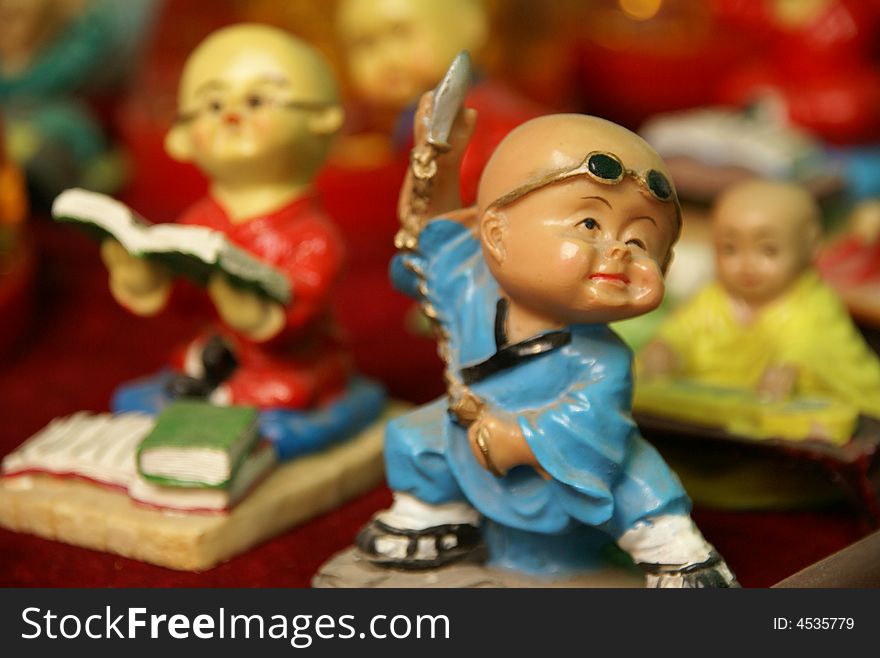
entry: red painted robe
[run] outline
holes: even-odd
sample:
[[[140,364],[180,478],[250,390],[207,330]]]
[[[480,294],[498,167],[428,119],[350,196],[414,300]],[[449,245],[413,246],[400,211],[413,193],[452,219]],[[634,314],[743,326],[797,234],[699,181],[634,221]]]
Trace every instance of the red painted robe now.
[[[197,350],[213,334],[221,334],[234,350],[239,366],[227,381],[233,404],[250,404],[262,407],[309,408],[330,399],[343,389],[351,368],[349,351],[331,310],[333,293],[343,268],[345,257],[342,237],[311,196],[302,197],[275,211],[237,223],[231,222],[224,209],[209,195],[189,208],[179,219],[179,223],[204,226],[221,231],[234,243],[280,271],[291,283],[292,299],[286,310],[286,324],[279,334],[265,342],[255,342],[221,322],[190,343],[186,351]],[[175,365],[181,368],[186,354],[181,354]]]

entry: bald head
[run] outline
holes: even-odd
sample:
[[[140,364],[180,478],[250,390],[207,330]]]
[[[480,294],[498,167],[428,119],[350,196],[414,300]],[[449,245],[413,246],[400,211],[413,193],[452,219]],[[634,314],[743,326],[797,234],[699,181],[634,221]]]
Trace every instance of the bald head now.
[[[786,182],[760,179],[752,179],[732,186],[725,190],[716,202],[713,212],[713,220],[716,225],[734,223],[761,223],[786,226],[793,235],[801,235],[803,240],[813,240],[817,238],[821,227],[821,216],[820,209],[810,193],[800,185]]]
[[[490,204],[513,191],[531,183],[535,183],[553,175],[569,171],[582,165],[588,154],[595,151],[613,154],[621,160],[625,168],[637,172],[640,176],[653,169],[670,179],[666,166],[651,146],[636,134],[614,123],[595,117],[577,114],[560,114],[540,117],[524,123],[509,134],[497,148],[484,169],[479,187],[477,204],[481,215]]]
[[[809,269],[817,251],[821,229],[819,208],[811,196],[804,188],[791,183],[754,179],[737,184],[727,189],[717,201],[712,213],[713,231],[719,280],[730,294],[750,304],[763,305],[783,296],[805,271]]]
[[[329,66],[320,54],[306,43],[278,28],[256,24],[241,24],[218,30],[205,39],[187,59],[181,78],[179,97],[179,118],[166,137],[166,150],[175,159],[196,164],[213,179],[233,182],[278,180],[307,182],[326,156],[333,136],[342,124],[344,114],[338,100],[337,86]]]
[[[486,13],[481,0],[341,0],[336,16],[336,23],[345,51],[349,76],[361,99],[378,108],[398,110],[417,100],[420,95],[436,85],[457,53],[462,50],[478,51],[486,41],[488,26]]]
[[[218,30],[205,39],[192,53],[187,60],[181,79],[179,99],[181,106],[193,101],[199,91],[219,77],[219,73],[232,80],[251,79],[255,75],[278,79],[291,86],[297,100],[335,104],[338,100],[338,91],[331,68],[320,54],[307,44],[281,29],[259,24],[241,24]]]

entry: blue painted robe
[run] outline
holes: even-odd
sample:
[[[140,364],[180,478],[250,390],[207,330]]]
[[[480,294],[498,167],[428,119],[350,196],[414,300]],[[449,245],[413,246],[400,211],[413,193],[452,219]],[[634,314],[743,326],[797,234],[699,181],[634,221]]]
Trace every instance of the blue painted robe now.
[[[466,500],[487,518],[509,528],[543,534],[560,534],[583,524],[599,528],[616,538],[639,521],[660,514],[685,514],[690,504],[679,482],[653,448],[642,439],[631,417],[631,352],[605,324],[570,326],[571,340],[567,345],[518,363],[469,386],[496,413],[514,414],[535,458],[552,478],[546,481],[530,466],[517,467],[498,479],[479,465],[468,444],[466,431],[447,412],[447,399],[438,400],[390,423],[386,435],[386,462],[389,485],[396,491],[405,491],[431,504]],[[426,293],[450,339],[449,368],[457,373],[460,368],[484,361],[496,352],[494,325],[500,290],[484,260],[479,243],[464,226],[441,218],[430,223],[420,235],[420,254],[399,254],[392,263],[391,274],[396,287],[418,299],[418,279],[407,265],[422,269],[427,283]]]

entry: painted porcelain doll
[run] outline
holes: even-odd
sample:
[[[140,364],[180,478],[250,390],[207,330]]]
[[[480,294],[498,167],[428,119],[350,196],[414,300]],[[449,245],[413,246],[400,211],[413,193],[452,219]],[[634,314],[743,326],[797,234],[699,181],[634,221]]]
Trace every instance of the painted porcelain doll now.
[[[685,378],[710,386],[737,388],[754,392],[758,398],[772,402],[801,397],[825,398],[853,408],[853,422],[858,413],[880,418],[880,362],[867,346],[839,299],[812,266],[818,247],[821,230],[819,209],[810,194],[796,184],[755,179],[737,184],[723,193],[712,210],[712,223],[718,278],[665,321],[656,337],[638,357],[638,374],[644,378],[661,377]],[[812,424],[813,437],[830,433],[818,415]],[[849,440],[850,432],[840,438]]]
[[[360,532],[357,543],[366,560],[391,568],[430,569],[487,554],[491,565],[556,576],[594,566],[599,551],[614,542],[644,569],[649,586],[734,586],[730,570],[693,524],[685,491],[654,449],[643,440],[630,416],[631,354],[606,323],[650,311],[663,299],[663,275],[680,228],[680,212],[675,192],[656,153],[637,135],[605,120],[582,115],[553,115],[531,120],[512,132],[494,152],[481,179],[475,208],[458,211],[457,166],[475,122],[474,111],[460,113],[451,135],[452,150],[437,157],[428,203],[404,187],[402,249],[392,265],[392,279],[401,290],[421,300],[427,315],[436,321],[449,394],[388,424],[386,432],[386,471],[395,502]],[[433,96],[425,95],[417,114],[411,182],[423,176],[418,165],[429,138]]]
[[[332,313],[332,296],[346,260],[341,236],[319,205],[310,184],[344,118],[329,66],[311,47],[279,29],[248,23],[221,30],[207,38],[188,59],[180,83],[179,116],[166,138],[166,150],[174,159],[195,164],[211,179],[208,195],[184,212],[177,223],[204,226],[223,232],[232,242],[281,272],[290,284],[293,300],[285,306],[253,291],[235,286],[220,273],[208,281],[207,292],[221,321],[196,338],[174,359],[175,374],[129,385],[116,394],[115,410],[147,410],[170,397],[203,397],[220,404],[253,405],[272,415],[278,410],[309,410],[331,403],[365,404],[378,413],[376,391],[349,388],[352,367],[349,349]],[[140,315],[154,315],[166,305],[174,280],[160,264],[128,254],[116,240],[105,240],[101,254],[109,269],[111,293],[124,307]]]
[[[455,54],[463,50],[478,52],[488,39],[488,16],[481,0],[344,0],[338,9],[336,21],[345,55],[349,77],[358,100],[365,106],[367,114],[392,116],[394,150],[406,154],[412,145],[410,129],[416,104],[421,94],[431,89],[439,82]],[[468,93],[466,105],[477,110],[482,116],[462,161],[462,196],[466,203],[473,203],[480,174],[493,150],[505,135],[522,122],[544,113],[539,105],[525,99],[496,81],[481,78]]]
[[[97,3],[87,3],[69,0],[1,0],[0,5],[0,107],[5,115],[5,131],[9,154],[25,173],[32,192],[40,203],[47,203],[66,187],[81,185],[94,189],[110,190],[117,188],[125,173],[121,161],[112,151],[92,108],[83,100],[83,94],[102,68],[102,60],[112,56],[115,44],[111,11]],[[114,68],[104,63],[103,69]]]
[[[174,224],[143,226],[122,203],[91,191],[69,190],[52,205],[56,219],[84,217],[104,229],[101,253],[108,268],[112,295],[126,308],[144,317],[157,313],[167,304],[173,283],[172,267],[182,274],[206,273],[206,288],[220,321],[188,343],[172,369],[120,387],[112,403],[114,414],[81,412],[54,420],[2,460],[0,486],[0,522],[3,526],[178,569],[202,571],[376,486],[381,479],[381,423],[375,422],[386,406],[382,386],[353,374],[349,350],[331,311],[332,296],[345,260],[341,239],[312,194],[310,182],[343,118],[330,70],[314,49],[280,29],[245,23],[217,31],[200,44],[186,62],[181,81],[178,118],[167,137],[166,148],[173,157],[196,165],[210,177],[210,191]]]

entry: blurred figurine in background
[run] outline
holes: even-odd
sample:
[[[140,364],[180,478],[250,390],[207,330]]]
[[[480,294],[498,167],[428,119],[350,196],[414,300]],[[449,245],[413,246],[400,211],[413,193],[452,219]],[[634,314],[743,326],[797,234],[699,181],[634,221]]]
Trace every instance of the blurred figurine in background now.
[[[757,404],[792,401],[794,405],[774,423],[770,416],[767,436],[786,431],[786,438],[823,438],[840,444],[851,438],[859,413],[880,418],[880,361],[865,343],[836,294],[821,280],[813,266],[821,235],[820,212],[810,193],[795,184],[755,179],[735,185],[724,192],[713,209],[713,227],[718,279],[668,318],[653,341],[639,354],[637,371],[638,381],[661,377],[683,379],[704,387],[708,396],[718,395],[716,388],[748,391]],[[746,413],[734,398],[727,413],[739,416],[722,420],[743,423]],[[694,389],[689,389],[691,413],[701,407]],[[640,410],[649,402],[641,396],[641,382],[637,389],[635,408]],[[669,416],[685,412],[663,404]],[[651,405],[651,413],[659,413],[658,403]],[[716,424],[721,414],[712,410]]]
[[[28,212],[28,200],[24,176],[14,162],[8,157],[3,140],[3,122],[0,114],[0,318],[0,355],[22,334],[30,316],[33,303],[31,288],[36,268],[35,249],[24,227]]]
[[[0,229],[5,237],[0,238],[0,251],[5,250],[6,246],[12,242],[12,237],[6,237],[7,231],[10,236],[20,228],[27,216],[28,206],[23,175],[7,154],[3,138],[3,125],[2,116],[0,116]]]
[[[68,189],[53,201],[53,217],[80,225],[99,237],[113,295],[123,306],[142,317],[158,313],[168,302],[175,275],[187,276],[204,285],[221,321],[185,346],[175,368],[119,387],[111,404],[114,414],[79,413],[55,419],[2,461],[0,523],[8,527],[180,569],[202,571],[378,484],[381,479],[382,424],[373,422],[385,409],[385,392],[379,384],[353,376],[349,345],[341,335],[332,310],[333,293],[345,260],[341,238],[313,196],[311,182],[344,118],[328,64],[309,46],[280,29],[247,23],[219,30],[203,41],[188,58],[181,78],[177,120],[166,137],[166,148],[174,158],[197,165],[210,179],[210,191],[175,223],[150,224],[121,202],[90,190]],[[21,524],[39,498],[53,522]]]
[[[740,33],[762,40],[753,50],[756,55],[720,80],[717,100],[725,104],[744,106],[762,103],[781,120],[805,130],[820,139],[827,147],[829,157],[840,164],[852,197],[859,199],[880,194],[880,61],[876,46],[880,30],[880,7],[877,3],[854,0],[763,0],[751,2],[736,0],[718,0],[714,4],[720,20],[740,29]]]
[[[9,155],[24,171],[36,201],[47,203],[65,188],[78,185],[109,192],[119,186],[123,173],[120,159],[110,150],[101,125],[81,95],[88,82],[96,78],[99,71],[107,68],[106,59],[112,55],[113,24],[99,3],[80,0],[0,0],[0,106],[6,117],[5,133]]]
[[[291,300],[287,306],[254,290],[236,285],[221,272],[214,273],[206,287],[222,322],[191,342],[175,362],[178,373],[162,384],[170,397],[202,397],[221,404],[251,405],[264,409],[300,410],[317,408],[346,394],[352,367],[349,349],[332,312],[333,293],[346,260],[341,237],[318,204],[310,185],[344,119],[334,78],[325,61],[311,47],[275,27],[245,24],[220,30],[204,40],[188,59],[180,82],[179,115],[165,142],[172,158],[197,165],[210,179],[209,195],[184,212],[177,224],[207,227],[225,235],[228,240],[281,273],[290,285]],[[117,301],[137,315],[154,315],[164,307],[172,290],[172,275],[158,262],[131,255],[116,240],[104,240],[101,254],[110,272],[110,288]],[[150,406],[155,385],[147,383],[122,388],[115,401],[117,411]]]
[[[487,12],[481,0],[341,0],[336,22],[345,53],[349,76],[355,92],[375,130],[394,132],[391,152],[407,154],[412,145],[411,126],[416,104],[421,94],[431,89],[440,81],[449,63],[459,51],[466,50],[475,53],[481,49],[489,37]],[[544,113],[540,106],[521,97],[497,82],[482,79],[468,94],[466,105],[477,110],[481,118],[462,162],[462,197],[466,204],[473,203],[480,174],[493,150],[505,135],[522,122]],[[375,153],[376,139],[368,143]]]
[[[877,142],[880,138],[880,71],[875,44],[880,30],[880,8],[874,3],[855,0],[760,0],[753,2],[734,0],[719,0],[714,3],[720,20],[763,40],[765,46],[756,49],[758,56],[746,62],[721,82],[719,100],[737,105],[748,104],[762,97],[773,103],[784,118],[832,144],[849,145]]]
[[[649,586],[730,586],[736,582],[726,565],[693,524],[685,491],[654,450],[641,437],[630,416],[631,354],[606,323],[655,309],[663,297],[663,274],[681,226],[678,202],[661,160],[640,137],[608,121],[582,115],[554,115],[531,120],[513,131],[494,152],[481,179],[476,207],[460,210],[456,173],[476,116],[472,110],[459,112],[445,154],[434,125],[452,117],[426,94],[416,115],[413,167],[401,200],[400,253],[392,267],[393,283],[422,302],[426,314],[436,322],[440,352],[445,361],[448,395],[388,424],[386,432],[386,471],[395,501],[358,534],[358,546],[368,561],[391,568],[429,569],[480,556],[487,547],[491,565],[557,577],[597,567],[598,553],[614,541],[645,571]],[[436,176],[424,155],[436,147]]]

